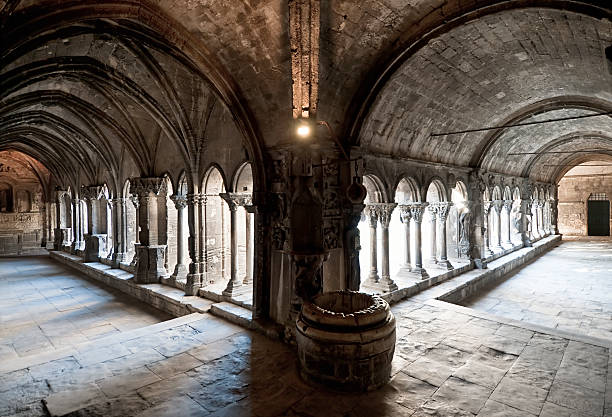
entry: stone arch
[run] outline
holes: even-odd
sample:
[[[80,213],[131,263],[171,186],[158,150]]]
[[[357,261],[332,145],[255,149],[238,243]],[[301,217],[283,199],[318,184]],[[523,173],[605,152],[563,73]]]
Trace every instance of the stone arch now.
[[[442,179],[438,177],[433,177],[428,183],[426,188],[424,188],[425,192],[425,201],[430,202],[438,202],[447,201],[448,195],[446,188]]]
[[[229,278],[230,268],[230,226],[229,222],[230,216],[229,208],[226,202],[221,198],[220,193],[225,193],[227,189],[224,175],[219,165],[213,164],[206,173],[204,179],[203,187],[206,198],[204,230],[206,251],[206,269],[207,285],[213,289],[210,290],[220,294],[224,288]]]
[[[395,188],[394,193],[394,199],[395,203],[401,204],[407,202],[416,202],[420,201],[420,196],[418,184],[414,178],[405,176],[400,179]]]
[[[253,177],[251,163],[247,161],[241,164],[234,174],[232,184],[232,188],[234,192],[239,193],[253,193]]]
[[[363,176],[363,184],[367,191],[366,198],[364,202],[368,203],[378,203],[382,202],[387,201],[387,198],[383,181],[379,177],[374,174],[367,174]]]

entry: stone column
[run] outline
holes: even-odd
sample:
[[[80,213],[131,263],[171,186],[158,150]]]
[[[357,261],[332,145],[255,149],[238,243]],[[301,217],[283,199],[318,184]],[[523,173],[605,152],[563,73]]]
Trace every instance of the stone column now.
[[[422,279],[426,279],[430,277],[423,267],[422,257],[421,236],[421,225],[424,212],[429,203],[411,203],[410,207],[412,218],[414,222],[414,246],[415,250],[414,257],[414,266],[411,272],[419,278]]]
[[[511,234],[512,226],[512,222],[511,217],[513,202],[512,200],[506,200],[503,204],[503,208],[505,209],[507,216],[507,232],[506,234],[504,243],[510,246],[511,247],[513,246],[512,241],[512,232]]]
[[[134,251],[134,255],[130,264],[131,267],[135,268],[137,264],[138,256],[138,246],[140,246],[139,229],[140,231],[139,222],[139,201],[137,196],[131,195],[129,198],[131,202],[135,208],[135,234]]]
[[[369,220],[370,230],[370,273],[364,285],[370,285],[378,283],[380,279],[378,275],[377,262],[377,234],[378,212],[378,208],[375,206],[370,204],[366,206],[364,211]]]
[[[58,251],[62,249],[63,237],[62,228],[61,207],[64,196],[67,191],[65,190],[58,189],[55,191],[56,209],[56,226],[54,236],[55,237],[54,242],[54,250]]]
[[[394,281],[390,278],[389,257],[389,229],[392,213],[397,204],[393,203],[385,203],[379,205],[378,213],[381,226],[382,259],[381,260],[381,279],[378,286],[383,292],[389,292],[397,290],[398,288]]]
[[[544,201],[540,200],[538,203],[539,224],[539,233],[542,238],[546,236],[546,228],[544,220]]]
[[[76,254],[81,249],[82,241],[82,224],[81,217],[80,202],[79,198],[75,196],[72,200],[73,206],[73,211],[72,209],[73,217],[73,227],[74,237],[71,248],[71,253]]]
[[[484,230],[484,250],[485,256],[490,256],[494,254],[490,247],[490,228],[489,221],[490,217],[489,216],[492,206],[491,201],[485,201],[483,206],[484,216],[484,220],[483,224]]]
[[[106,228],[107,231],[106,236],[106,245],[107,255],[106,259],[112,263],[114,252],[115,254],[116,238],[116,214],[114,205],[112,199],[107,199],[105,207],[102,208],[106,210],[107,227]]]
[[[255,208],[251,205],[245,205],[245,258],[246,256],[245,265],[245,276],[242,282],[246,285],[251,285],[253,281],[253,263],[252,230],[252,212]]]
[[[187,205],[187,197],[184,195],[177,195],[175,194],[170,197],[174,204],[177,211],[177,262],[173,273],[171,277],[173,281],[182,281],[186,280],[188,269],[184,262],[186,250],[184,242],[186,233],[184,216]]]
[[[113,267],[118,268],[121,263],[125,262],[127,257],[126,240],[126,198],[116,198],[111,200],[112,207],[113,233],[113,248],[111,260]]]
[[[447,249],[446,226],[448,216],[452,202],[437,202],[438,231],[437,233],[439,237],[439,258],[438,265],[439,265],[448,270],[455,269],[452,265],[448,260],[447,253]]]
[[[81,194],[86,202],[88,216],[88,234],[85,238],[84,261],[87,262],[98,262],[102,254],[104,247],[104,236],[98,234],[98,226],[95,220],[98,215],[98,205],[99,199],[102,195],[103,190],[102,186],[94,186],[82,187]]]
[[[137,248],[138,259],[134,276],[135,283],[157,283],[167,272],[164,266],[165,258],[166,244],[160,244],[159,226],[158,223],[158,199],[166,199],[166,184],[164,178],[152,177],[154,178],[132,178],[130,186],[130,192],[138,197],[139,203],[139,208],[140,244]]]
[[[398,276],[406,276],[410,273],[412,269],[411,265],[410,244],[410,224],[412,217],[410,206],[405,204],[398,205],[400,212],[400,219],[403,225],[404,231],[404,261],[399,270]]]
[[[430,247],[430,263],[435,264],[437,263],[436,250],[437,246],[436,237],[436,230],[437,208],[437,203],[432,203],[427,208],[430,214],[430,234],[431,238]]]
[[[540,238],[539,229],[539,222],[538,205],[538,201],[537,199],[533,199],[531,204],[532,222],[531,233],[532,231],[532,238],[536,239]]]
[[[558,200],[554,198],[550,200],[550,208],[551,212],[550,214],[551,230],[551,234],[557,234],[558,232],[558,221],[557,217],[558,213]]]
[[[494,247],[501,250],[502,248],[501,241],[502,243],[501,220],[501,215],[504,202],[503,200],[494,200],[493,205],[496,224],[495,230],[494,243]]]
[[[185,291],[186,295],[197,295],[205,280],[205,271],[204,220],[203,211],[207,201],[206,196],[197,193],[187,195],[188,224],[189,232],[189,236],[188,241],[190,261],[188,275],[187,273]]]
[[[228,204],[230,211],[230,279],[222,295],[230,298],[235,296],[243,294],[249,290],[243,285],[243,279],[239,279],[238,274],[238,248],[237,211],[238,207],[241,205],[237,195],[230,193],[221,193],[220,195]]]

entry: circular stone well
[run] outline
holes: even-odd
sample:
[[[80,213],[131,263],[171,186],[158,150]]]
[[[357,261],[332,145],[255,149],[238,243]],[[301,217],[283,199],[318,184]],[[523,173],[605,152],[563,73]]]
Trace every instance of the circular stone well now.
[[[296,324],[297,330],[296,335],[301,375],[305,380],[345,391],[364,391],[376,389],[389,382],[396,338],[395,320],[387,302],[380,297],[352,291],[335,291],[318,295],[310,302],[304,303]]]

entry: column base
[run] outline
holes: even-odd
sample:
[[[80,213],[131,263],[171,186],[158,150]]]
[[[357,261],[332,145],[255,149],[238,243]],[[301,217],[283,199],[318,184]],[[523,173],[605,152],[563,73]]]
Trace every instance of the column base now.
[[[487,263],[485,259],[473,259],[475,267],[475,268],[480,269],[487,269]]]
[[[242,285],[239,281],[239,285],[235,285],[230,279],[230,281],[224,291],[222,291],[222,295],[226,297],[230,298],[246,294],[247,293],[251,290],[251,287],[244,285]]]
[[[401,266],[396,276],[399,277],[411,277],[412,268],[411,265],[410,265],[405,264]]]
[[[365,283],[364,287],[371,290],[378,291],[383,292],[381,293],[386,293],[398,290],[397,284],[388,276],[382,276],[380,281],[372,284]]]
[[[127,253],[123,253],[119,253],[113,254],[112,259],[112,266],[115,268],[119,268],[120,264],[124,263],[127,259]]]
[[[185,291],[185,295],[192,296],[197,296],[200,288],[202,288],[203,274],[197,273],[189,273],[186,277]]]
[[[165,245],[142,246],[142,245],[137,248],[138,259],[134,276],[134,282],[143,284],[150,283],[158,283],[161,277],[168,275],[164,266],[165,260]]]
[[[454,268],[454,266],[447,260],[441,260],[437,262],[437,265],[447,270],[453,270]]]
[[[363,284],[363,285],[368,286],[375,286],[380,282],[380,278],[378,274],[376,273],[370,273],[370,274],[366,280]]]
[[[417,278],[422,280],[430,278],[429,277],[429,275],[425,269],[421,267],[414,267],[411,272],[413,276],[416,276]]]
[[[170,278],[176,282],[177,281],[181,281],[185,280],[188,274],[188,269],[186,265],[181,263],[177,263],[175,267],[174,271]]]
[[[100,258],[103,254],[103,250],[105,241],[105,235],[90,235],[85,237],[84,262],[99,262]]]

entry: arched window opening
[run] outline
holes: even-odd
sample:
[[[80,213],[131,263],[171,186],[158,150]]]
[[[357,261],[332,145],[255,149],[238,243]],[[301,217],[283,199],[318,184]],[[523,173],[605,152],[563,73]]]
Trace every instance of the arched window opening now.
[[[206,289],[216,294],[221,294],[225,287],[229,279],[230,267],[230,226],[229,222],[230,216],[229,206],[227,204],[219,194],[225,193],[225,188],[222,174],[217,168],[212,167],[205,178],[204,183],[205,194],[207,199],[205,209],[205,226],[206,268]]]
[[[170,274],[174,270],[177,263],[177,229],[178,225],[177,222],[178,218],[177,209],[171,198],[173,194],[173,189],[172,182],[167,175],[164,178],[167,191],[165,201],[166,214],[167,212],[165,224],[167,239],[167,243],[165,261],[165,268]]]

